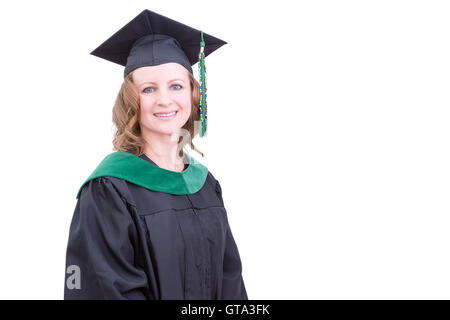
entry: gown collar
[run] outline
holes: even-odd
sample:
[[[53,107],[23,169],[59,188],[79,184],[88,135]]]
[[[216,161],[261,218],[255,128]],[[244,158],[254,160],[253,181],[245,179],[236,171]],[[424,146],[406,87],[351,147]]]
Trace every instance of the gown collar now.
[[[158,166],[155,162],[148,157],[144,152],[142,155],[138,156],[139,158],[143,159],[152,164],[156,166]],[[189,165],[189,163],[185,163],[184,166],[183,172],[185,169],[186,171],[186,169]],[[186,154],[184,156],[186,159]]]
[[[111,176],[123,179],[150,190],[168,193],[178,195],[192,194],[200,190],[205,183],[208,172],[207,168],[188,154],[189,164],[185,165],[185,169],[181,172],[173,171],[158,167],[153,161],[144,154],[141,156],[137,156],[131,153],[127,152],[116,151],[106,156],[79,189],[76,198],[78,199],[84,185],[89,181],[102,176]]]

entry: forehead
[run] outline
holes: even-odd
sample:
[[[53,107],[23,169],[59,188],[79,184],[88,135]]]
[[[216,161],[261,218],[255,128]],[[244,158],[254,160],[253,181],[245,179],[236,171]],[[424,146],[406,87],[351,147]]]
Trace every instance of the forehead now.
[[[147,66],[138,68],[134,70],[132,76],[134,81],[138,83],[145,81],[161,80],[163,81],[167,79],[178,78],[184,79],[188,79],[188,70],[181,65],[177,63],[166,63],[161,65],[153,66]]]

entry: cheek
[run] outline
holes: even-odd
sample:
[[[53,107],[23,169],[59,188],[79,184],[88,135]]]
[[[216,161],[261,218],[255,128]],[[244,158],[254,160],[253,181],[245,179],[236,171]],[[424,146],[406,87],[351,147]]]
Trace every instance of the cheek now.
[[[188,94],[184,95],[183,96],[181,100],[181,103],[179,104],[182,104],[183,108],[186,109],[190,110],[191,108],[191,96],[190,91]]]
[[[140,108],[142,112],[149,112],[152,110],[154,103],[153,99],[152,98],[147,96],[147,97],[141,95],[140,98]]]

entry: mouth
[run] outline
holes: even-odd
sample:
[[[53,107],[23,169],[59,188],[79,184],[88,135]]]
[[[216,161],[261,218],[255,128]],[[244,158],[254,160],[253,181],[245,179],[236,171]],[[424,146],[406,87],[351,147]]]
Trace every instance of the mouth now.
[[[173,119],[176,115],[178,111],[171,111],[173,112],[163,113],[155,113],[154,116],[158,118],[158,119],[167,120]]]

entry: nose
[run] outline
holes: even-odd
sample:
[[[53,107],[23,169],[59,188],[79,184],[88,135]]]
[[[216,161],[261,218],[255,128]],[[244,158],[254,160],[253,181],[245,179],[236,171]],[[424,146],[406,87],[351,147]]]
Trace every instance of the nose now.
[[[157,97],[157,104],[160,105],[168,105],[171,103],[171,99],[170,92],[164,89],[160,89],[158,94]]]

